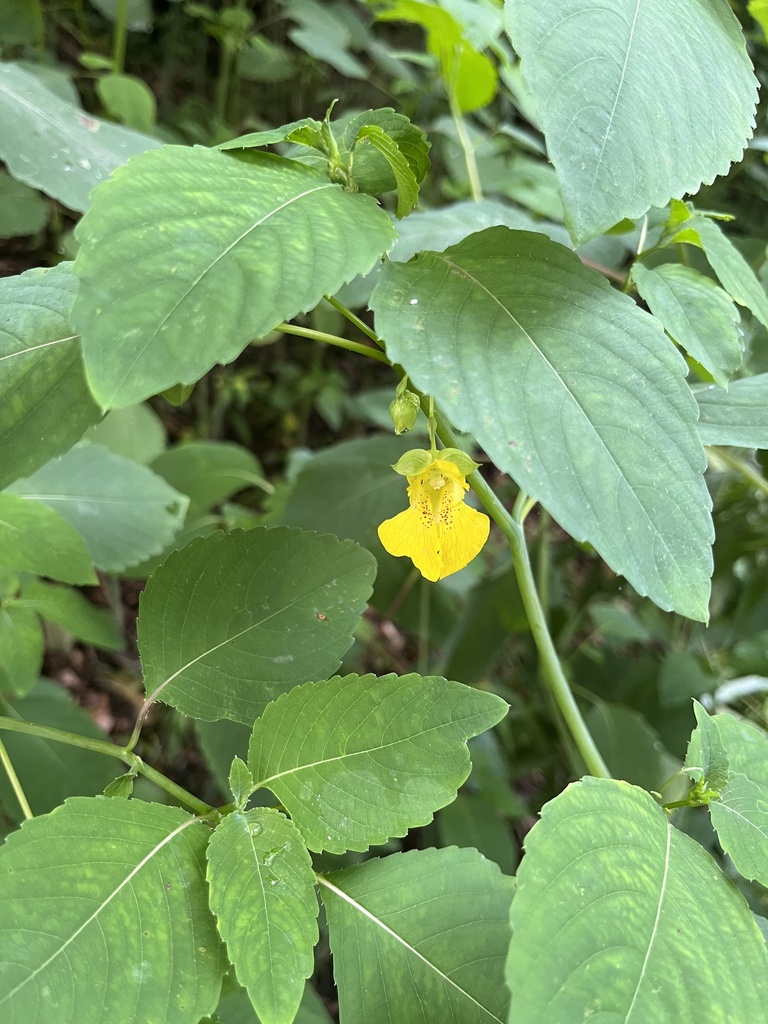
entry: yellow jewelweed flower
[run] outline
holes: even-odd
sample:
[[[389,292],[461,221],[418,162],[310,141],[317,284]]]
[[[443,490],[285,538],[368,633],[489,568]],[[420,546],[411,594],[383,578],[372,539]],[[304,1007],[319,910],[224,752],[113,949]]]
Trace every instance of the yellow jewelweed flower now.
[[[466,454],[453,448],[434,453],[416,450],[405,454],[393,469],[407,476],[409,508],[381,524],[378,529],[379,538],[386,551],[395,556],[408,556],[426,579],[436,581],[462,569],[480,552],[489,535],[490,523],[488,517],[465,504],[464,498],[469,486],[464,477],[477,466]]]

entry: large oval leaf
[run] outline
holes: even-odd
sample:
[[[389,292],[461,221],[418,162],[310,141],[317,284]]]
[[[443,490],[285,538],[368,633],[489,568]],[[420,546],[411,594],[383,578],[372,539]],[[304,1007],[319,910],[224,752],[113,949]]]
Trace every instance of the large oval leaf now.
[[[80,339],[70,326],[68,319],[77,286],[69,263],[50,269],[33,269],[21,275],[0,281],[0,307],[3,311],[0,327],[0,488],[35,470],[49,459],[67,450],[101,415],[87,385],[82,363]]]
[[[77,228],[81,247],[74,267],[82,282],[73,311],[73,321],[82,335],[87,374],[97,399],[104,407],[127,406],[179,382],[190,385],[217,363],[230,362],[255,337],[264,336],[281,321],[314,307],[326,293],[332,294],[358,274],[367,273],[395,238],[390,219],[371,197],[348,193],[311,168],[277,157],[262,156],[248,165],[214,150],[168,146],[132,160],[95,194],[93,207]]]
[[[633,1024],[674,1024],[710,1021],[741,1021],[762,1024],[768,1020],[768,951],[742,896],[695,841],[676,830],[649,794],[625,783],[588,778],[572,786],[544,808],[541,821],[528,836],[511,915],[513,935],[506,977],[512,991],[512,1020],[549,1024],[596,1019]]]
[[[475,234],[441,254],[424,253],[408,264],[386,265],[371,302],[391,360],[401,363],[418,387],[435,396],[456,426],[473,434],[500,469],[510,474],[525,491],[538,499],[573,538],[590,541],[610,566],[661,607],[706,620],[712,562],[710,500],[702,475],[707,463],[696,429],[697,410],[685,381],[686,366],[655,321],[580,262],[572,252],[538,234],[495,227]]]
[[[139,1021],[189,1024],[216,1007],[224,965],[214,921],[207,906],[204,853],[210,831],[187,813],[177,808],[122,799],[76,797],[46,816],[27,821],[20,831],[11,835],[0,852],[0,893],[4,908],[0,924],[0,1014],[6,1024],[133,1024]]]
[[[318,938],[317,919],[318,907],[311,859],[294,824],[281,813],[268,807],[228,814],[214,832],[208,847],[208,878],[210,886],[210,903],[239,981],[246,987],[261,1024],[292,1024],[302,998],[305,980],[314,970],[313,950]]]
[[[268,707],[254,726],[247,763],[257,784],[273,791],[296,823],[310,849],[341,853],[347,850],[363,850],[390,837],[405,835],[408,828],[429,823],[435,810],[449,803],[469,774],[471,764],[465,741],[493,726],[506,714],[507,704],[497,696],[437,677],[391,675],[380,677],[351,675],[299,686]]]
[[[415,851],[372,861],[318,878],[328,918],[336,979],[339,987],[341,1024],[393,1024],[396,1020],[412,1024],[503,1024],[509,999],[503,980],[503,962],[509,943],[508,908],[514,892],[514,879],[502,875],[497,867],[474,850],[450,848]],[[540,1021],[536,1014],[520,1020]]]
[[[535,0],[506,0],[507,26],[538,109],[549,152],[560,178],[568,227],[578,244],[604,231],[623,218],[642,216],[650,206],[664,206],[670,198],[695,193],[702,182],[709,183],[738,159],[753,131],[757,86],[738,21],[723,0],[617,0],[600,5],[590,0],[560,0],[554,5]]]
[[[371,593],[376,563],[371,554],[353,542],[296,530],[259,528],[247,532],[219,533],[193,541],[182,550],[172,553],[151,577],[141,597],[138,633],[147,693],[173,705],[187,715],[209,721],[226,717],[250,725],[272,699],[307,679],[332,673],[353,641],[352,635]]]

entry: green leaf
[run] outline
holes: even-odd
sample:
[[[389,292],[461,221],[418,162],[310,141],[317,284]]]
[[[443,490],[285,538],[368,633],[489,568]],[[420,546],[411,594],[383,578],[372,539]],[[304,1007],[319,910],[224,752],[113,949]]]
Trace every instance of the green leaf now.
[[[85,440],[102,445],[116,454],[143,465],[148,465],[162,453],[165,447],[166,437],[165,429],[161,419],[148,405],[143,404],[109,412],[101,422],[91,427],[84,435]]]
[[[289,29],[288,36],[295,45],[307,53],[335,69],[343,76],[362,80],[366,78],[368,73],[365,68],[348,50],[352,42],[351,32],[344,20],[330,4],[313,2],[313,0],[292,0],[287,12],[289,17],[299,23],[299,27]]]
[[[538,110],[549,154],[560,178],[568,228],[577,244],[597,235],[625,217],[638,218],[652,206],[663,207],[670,198],[694,193],[738,160],[753,130],[757,86],[739,23],[724,0],[702,3],[698,0],[618,0],[605,7],[588,0],[568,0],[554,9],[535,0],[506,0],[507,28]]]
[[[134,76],[117,73],[110,73],[97,79],[96,90],[99,98],[110,115],[117,120],[138,131],[151,133],[155,124],[157,112],[157,106],[154,94],[144,81]]]
[[[768,737],[765,732],[746,721],[730,714],[718,714],[712,719],[718,727],[726,749],[732,772],[744,774],[749,779],[768,789]]]
[[[219,939],[208,906],[203,864],[209,829],[181,809],[131,800],[74,797],[49,815],[29,820],[0,848],[0,886],[4,907],[0,929],[0,960],[4,967],[0,1012],[8,1023],[56,1020],[57,1024],[134,1024],[138,1021],[161,1021],[165,1024],[189,1024],[215,1008],[224,967]]]
[[[264,489],[269,487],[264,478],[263,469],[255,456],[245,448],[233,443],[200,440],[174,446],[159,455],[154,461],[151,468],[177,490],[190,497],[190,513],[199,514],[219,505],[240,491],[254,486]]]
[[[717,728],[730,768],[730,779],[717,800],[710,802],[709,807],[712,820],[722,846],[731,857],[737,869],[747,878],[756,878],[765,884],[768,873],[768,739],[764,732],[747,722],[729,714],[720,714],[709,720]],[[692,736],[688,760],[701,757],[699,731]]]
[[[676,264],[664,264],[652,270],[636,263],[632,269],[632,275],[640,294],[656,317],[660,320],[668,334],[691,356],[709,372],[717,383],[726,388],[731,374],[740,366],[743,355],[743,340],[739,329],[740,314],[726,293],[708,278],[689,267]]]
[[[312,118],[307,117],[273,129],[247,134],[220,144],[214,148],[221,150],[227,150],[269,146],[288,140],[295,141],[300,141],[299,139],[291,140],[292,134],[302,128],[309,127],[319,131],[321,123]]]
[[[431,820],[434,811],[450,802],[468,775],[471,767],[465,740],[493,726],[505,716],[508,705],[497,696],[437,677],[353,675],[299,685],[267,708],[254,725],[248,763],[257,785],[272,790],[295,822],[310,849],[336,853],[367,848]]]
[[[0,280],[0,306],[4,313],[0,325],[0,488],[20,477],[34,471],[52,457],[66,451],[101,414],[90,393],[83,371],[80,342],[68,320],[77,285],[69,263],[50,269],[33,269],[21,275]]]
[[[333,533],[341,538],[354,540],[376,551],[382,550],[375,534],[378,523],[400,511],[404,503],[405,483],[391,468],[413,442],[407,438],[400,439],[382,435],[373,435],[329,446],[321,450],[301,468],[295,484],[288,497],[282,520],[285,525]]]
[[[415,208],[418,202],[419,190],[415,175],[397,144],[389,135],[376,125],[367,125],[362,127],[358,133],[357,140],[358,145],[367,139],[373,147],[384,156],[392,171],[397,185],[397,200],[396,215],[399,219],[405,216]]]
[[[768,789],[738,773],[731,776],[717,800],[712,800],[709,805],[712,823],[718,835],[718,840],[738,871],[746,878],[760,881],[764,886],[768,881]]]
[[[0,175],[0,238],[4,239],[36,234],[44,228],[48,220],[49,208],[45,200],[33,189],[23,183],[16,180],[3,171]]]
[[[318,940],[317,916],[318,905],[314,887],[315,877],[310,857],[294,824],[278,811],[266,807],[244,812],[232,812],[218,825],[208,846],[208,879],[210,887],[210,903],[240,982],[244,984],[262,1024],[292,1024],[301,1001],[305,980],[314,970],[313,948]]]
[[[715,718],[711,717],[698,701],[694,700],[693,705],[697,723],[696,736],[689,745],[686,759],[685,770],[696,781],[703,781],[710,790],[721,791],[726,785],[730,777],[729,758]]]
[[[696,428],[697,410],[684,379],[687,367],[654,320],[581,263],[575,254],[538,234],[494,227],[473,235],[441,254],[422,254],[408,264],[385,265],[371,301],[379,334],[386,339],[388,356],[403,367],[420,390],[435,396],[457,429],[471,432],[502,472],[507,472],[577,540],[588,540],[614,570],[663,608],[706,621],[712,567],[710,501],[703,477],[706,461]]]
[[[56,623],[74,635],[78,639],[109,650],[119,650],[124,648],[125,642],[118,630],[112,612],[95,606],[76,590],[47,583],[41,580],[33,579],[23,584],[20,602],[22,606],[33,610],[45,619]]]
[[[43,656],[43,637],[39,620],[35,612],[22,606],[17,601],[0,606],[0,689],[22,697],[31,690],[39,679]]]
[[[233,360],[252,338],[265,335],[279,323],[315,306],[324,294],[332,294],[357,274],[368,272],[394,239],[391,221],[370,197],[350,194],[314,170],[275,156],[262,156],[257,163],[245,164],[213,150],[168,146],[133,160],[97,193],[93,208],[76,229],[82,245],[74,267],[82,282],[73,311],[73,321],[82,335],[87,374],[97,398],[104,407],[127,406],[172,385],[193,383],[215,364]]]
[[[181,527],[189,501],[145,466],[141,466],[111,452],[103,446],[84,441],[76,445],[65,455],[48,463],[29,478],[15,482],[10,489],[14,493],[38,500],[58,513],[82,534],[95,564],[106,571],[116,572],[161,552]]]
[[[158,140],[86,114],[75,104],[59,97],[32,74],[17,64],[0,62],[0,119],[4,127],[0,144],[0,157],[15,178],[59,200],[70,209],[82,212],[89,208],[91,190],[131,156],[162,145]]]
[[[496,200],[484,199],[478,203],[467,201],[458,202],[430,210],[419,210],[405,221],[397,225],[398,239],[389,255],[390,260],[397,262],[407,262],[418,252],[428,250],[440,252],[484,228],[501,225],[517,230],[540,231],[547,234],[548,222],[536,221],[526,212]]]
[[[228,778],[230,790],[233,796],[233,801],[238,809],[243,809],[254,787],[254,781],[246,762],[236,755],[232,761]]]
[[[760,322],[768,327],[768,296],[760,282],[745,259],[717,222],[710,217],[696,216],[682,224],[670,243],[685,242],[696,245],[703,249],[707,259],[726,292],[739,304],[749,309]]]
[[[335,975],[339,992],[341,1024],[392,1024],[394,1019],[415,1024],[449,1021],[464,1024],[500,1024],[505,1021],[509,997],[503,982],[503,964],[509,942],[508,914],[515,882],[474,850],[448,849],[415,851],[377,859],[317,878],[328,918]]]
[[[650,795],[622,782],[589,778],[571,786],[543,809],[541,821],[529,832],[511,913],[512,937],[506,977],[512,992],[512,1019],[547,1024],[599,1019],[648,1024],[677,1024],[681,1021],[739,1020],[763,1024],[768,1018],[768,952],[741,894],[719,870],[700,845],[674,828]]]
[[[354,183],[361,191],[376,194],[388,192],[397,187],[396,177],[384,154],[365,146],[357,146],[358,137],[364,128],[378,129],[386,134],[395,144],[400,153],[405,159],[417,183],[421,183],[430,167],[429,153],[430,145],[424,132],[410,121],[406,116],[389,108],[379,108],[365,111],[345,121],[331,123],[343,162],[351,166]]]
[[[52,810],[68,797],[76,795],[88,796],[98,794],[116,774],[118,762],[99,753],[32,735],[21,734],[3,730],[0,735],[34,813],[40,815]],[[63,687],[42,679],[26,697],[7,701],[0,697],[0,715],[39,724],[105,742],[107,737],[86,711],[74,703]],[[23,816],[5,772],[0,772],[0,803],[13,820],[21,820]]]
[[[7,493],[0,493],[0,564],[6,569],[32,573],[75,584],[94,584],[98,582],[82,536],[57,512],[38,502]]]
[[[387,8],[376,15],[378,20],[402,20],[421,25],[427,33],[427,50],[437,59],[447,91],[454,93],[460,110],[466,113],[482,108],[491,102],[496,94],[497,78],[494,66],[490,60],[471,45],[462,26],[448,11],[434,5],[416,0],[392,0]]]
[[[228,718],[250,725],[272,699],[306,679],[334,672],[352,641],[352,635],[370,595],[375,572],[375,561],[368,552],[352,543],[296,530],[259,528],[247,532],[215,533],[171,554],[150,579],[141,597],[138,633],[147,694],[172,704],[185,714],[206,720]]]
[[[698,429],[703,445],[728,445],[763,449],[768,448],[768,373],[733,381],[726,393],[713,385],[700,387],[694,390],[694,396],[698,402],[700,413]]]

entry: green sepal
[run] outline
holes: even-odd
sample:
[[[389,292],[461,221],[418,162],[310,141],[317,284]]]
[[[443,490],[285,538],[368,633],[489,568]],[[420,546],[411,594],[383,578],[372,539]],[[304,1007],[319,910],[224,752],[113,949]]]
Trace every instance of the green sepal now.
[[[444,461],[450,462],[458,468],[462,475],[466,477],[471,473],[479,469],[481,465],[474,461],[464,452],[458,449],[452,448],[447,448],[438,452],[438,458]]]
[[[421,449],[413,449],[403,454],[398,461],[392,467],[396,473],[408,477],[415,476],[425,471],[435,460],[435,454],[429,451]]]

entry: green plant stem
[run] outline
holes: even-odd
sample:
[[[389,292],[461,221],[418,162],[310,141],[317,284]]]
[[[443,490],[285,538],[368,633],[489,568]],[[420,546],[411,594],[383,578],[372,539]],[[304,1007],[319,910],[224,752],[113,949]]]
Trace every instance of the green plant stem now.
[[[463,152],[472,197],[475,202],[480,202],[484,199],[473,145],[467,132],[465,123],[456,98],[455,90],[449,85],[447,89],[450,111],[456,130],[459,143]]]
[[[41,57],[45,54],[45,29],[42,5],[42,0],[32,0],[32,10],[35,29],[35,43]]]
[[[326,301],[358,329],[379,347],[381,347],[380,340],[372,329],[354,313],[332,296],[325,296]]]
[[[216,91],[214,103],[214,116],[217,124],[225,124],[225,119],[232,72],[237,51],[229,45],[223,45],[221,49],[221,57],[219,71],[216,86]]]
[[[31,820],[34,816],[20,781],[11,761],[4,744],[0,740],[0,762],[5,770],[25,818]]]
[[[757,490],[768,496],[768,482],[762,474],[745,460],[734,455],[722,448],[718,447],[708,449],[708,456],[711,463],[715,464],[720,463],[735,471],[740,475]]]
[[[274,329],[283,333],[318,341],[367,356],[387,365],[391,364],[385,353],[366,345],[326,333],[285,323],[281,323]]]
[[[610,778],[610,773],[586,725],[566,678],[547,626],[546,618],[537,592],[522,522],[530,506],[528,496],[521,493],[516,501],[514,517],[507,511],[495,493],[476,470],[467,478],[489,515],[498,525],[509,542],[518,584],[533,638],[541,659],[543,679],[554,699],[589,773],[595,777]],[[438,425],[438,434],[446,447],[459,447],[450,427],[440,411],[436,408],[435,413]]]
[[[113,71],[121,74],[124,70],[127,39],[128,0],[118,0],[113,42]]]
[[[84,749],[123,761],[197,814],[209,814],[215,809],[199,799],[165,776],[159,771],[144,763],[140,757],[128,749],[103,741],[60,730],[39,724],[0,716],[0,731],[4,730],[22,733]]]

